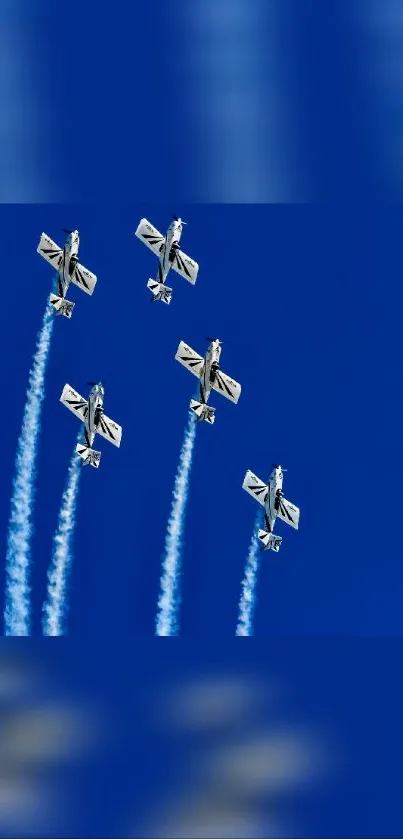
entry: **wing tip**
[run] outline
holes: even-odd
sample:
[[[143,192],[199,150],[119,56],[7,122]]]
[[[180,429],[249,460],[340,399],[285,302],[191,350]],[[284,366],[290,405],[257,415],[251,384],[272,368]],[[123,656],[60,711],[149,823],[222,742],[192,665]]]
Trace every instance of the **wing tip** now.
[[[251,477],[254,473],[249,469],[245,473],[243,481],[242,488],[246,489],[248,484]]]

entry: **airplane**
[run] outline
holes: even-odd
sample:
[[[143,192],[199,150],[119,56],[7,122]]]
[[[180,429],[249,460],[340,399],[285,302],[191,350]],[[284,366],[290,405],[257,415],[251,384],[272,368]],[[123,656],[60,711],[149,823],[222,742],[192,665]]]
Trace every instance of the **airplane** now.
[[[169,305],[172,295],[172,288],[166,287],[165,282],[169,271],[172,267],[176,272],[193,285],[196,283],[199,265],[179,249],[179,243],[185,222],[177,216],[173,216],[173,220],[164,236],[145,218],[141,219],[135,234],[141,241],[148,246],[159,259],[157,279],[148,279],[147,286],[152,293],[151,302],[161,301]]]
[[[56,314],[71,318],[75,303],[67,300],[66,295],[71,281],[88,294],[92,296],[98,278],[78,262],[79,234],[77,230],[72,231],[67,229],[62,229],[68,236],[62,249],[55,243],[46,234],[42,232],[37,251],[58,273],[57,294],[52,293],[49,298],[49,302],[53,305]]]
[[[230,378],[219,369],[219,363],[222,347],[222,343],[219,339],[207,338],[210,343],[204,358],[197,353],[181,340],[175,358],[177,360],[200,380],[200,401],[191,399],[190,408],[196,415],[198,421],[204,420],[213,425],[215,418],[215,408],[206,405],[212,388],[236,404],[239,399],[241,391],[241,385]]]
[[[246,473],[242,487],[265,508],[264,516],[266,529],[259,529],[258,538],[263,544],[261,551],[268,549],[278,552],[283,538],[273,534],[273,529],[276,518],[278,517],[297,530],[299,525],[300,510],[284,498],[282,490],[284,469],[279,465],[273,464],[273,470],[270,475],[268,485],[263,482],[249,470]]]
[[[79,442],[76,447],[76,453],[83,459],[83,465],[91,465],[95,468],[99,467],[101,452],[91,449],[96,434],[100,434],[115,446],[120,447],[122,432],[122,428],[104,414],[103,404],[105,391],[103,383],[88,382],[92,389],[87,400],[67,384],[64,387],[60,399],[62,403],[84,423],[84,435],[85,445]]]

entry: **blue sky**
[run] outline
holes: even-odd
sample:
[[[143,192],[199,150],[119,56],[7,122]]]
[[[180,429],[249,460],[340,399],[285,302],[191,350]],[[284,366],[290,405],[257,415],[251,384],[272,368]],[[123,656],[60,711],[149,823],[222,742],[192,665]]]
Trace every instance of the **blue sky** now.
[[[207,334],[223,340],[222,369],[243,384],[237,407],[215,395],[216,424],[198,428],[190,489],[183,559],[181,635],[194,638],[227,637],[235,633],[240,583],[257,507],[240,486],[247,468],[266,478],[273,461],[287,466],[284,494],[301,508],[300,532],[280,527],[284,539],[280,555],[264,554],[259,575],[255,627],[256,635],[384,635],[401,633],[401,575],[399,517],[384,515],[385,506],[398,505],[402,456],[399,438],[401,407],[399,244],[400,212],[297,207],[119,206],[1,208],[1,226],[4,282],[1,315],[1,349],[4,360],[2,388],[7,395],[7,441],[3,453],[1,484],[1,528],[5,542],[12,475],[32,351],[53,273],[35,251],[42,230],[61,243],[63,226],[81,230],[80,260],[100,278],[92,298],[72,290],[76,305],[72,320],[57,319],[51,350],[41,428],[33,550],[34,633],[38,633],[53,531],[78,423],[58,402],[65,381],[86,395],[88,380],[106,380],[105,412],[124,427],[120,451],[103,442],[100,471],[84,470],[78,507],[68,625],[71,637],[147,637],[153,633],[163,546],[175,472],[194,381],[173,358],[181,338],[203,353]],[[182,246],[201,266],[195,288],[174,276],[172,306],[150,306],[145,283],[155,270],[154,256],[133,235],[141,215],[163,230],[175,212],[187,221]]]
[[[384,20],[371,3],[334,7],[330,20],[323,4],[272,3],[249,53],[243,23],[220,50],[220,36],[189,17],[189,4],[105,5],[42,2],[29,12],[16,1],[2,6],[5,137],[0,162],[2,201],[56,200],[59,206],[1,206],[2,294],[0,320],[3,452],[0,479],[0,529],[4,556],[14,459],[35,339],[51,287],[52,272],[35,251],[42,230],[61,243],[63,226],[81,229],[81,261],[100,277],[92,299],[73,288],[73,320],[57,319],[48,367],[40,444],[33,552],[34,634],[38,636],[52,537],[78,424],[58,401],[66,380],[85,395],[87,380],[106,379],[106,413],[124,426],[120,452],[101,440],[101,470],[84,470],[78,508],[66,643],[49,648],[43,641],[24,644],[23,668],[43,678],[41,697],[30,680],[1,709],[74,702],[101,722],[100,748],[86,754],[84,736],[66,771],[57,751],[47,767],[11,757],[11,777],[27,781],[15,805],[16,835],[94,835],[154,835],[152,819],[170,801],[186,808],[188,784],[197,801],[211,780],[204,760],[244,738],[277,734],[284,722],[295,739],[300,726],[329,739],[327,753],[343,764],[313,794],[267,793],[254,806],[264,836],[273,810],[291,817],[299,835],[401,835],[401,714],[400,641],[375,636],[400,636],[402,588],[400,517],[402,459],[401,280],[401,209],[364,209],[360,198],[401,196],[401,75],[396,34],[401,26],[386,2]],[[181,616],[181,638],[162,651],[153,636],[163,547],[175,472],[194,381],[173,359],[181,338],[203,353],[209,333],[223,340],[222,368],[244,388],[237,407],[214,395],[217,424],[198,428],[185,534]],[[286,465],[285,495],[302,509],[299,533],[278,524],[284,539],[280,555],[264,554],[259,574],[254,638],[244,650],[233,640],[241,580],[257,506],[240,488],[247,467],[265,478],[273,461]],[[204,682],[224,676],[249,684],[264,680],[269,697],[258,710],[244,707],[236,724],[229,724],[231,704],[224,694],[221,724],[193,733],[165,722],[169,693],[195,680],[203,697]],[[152,254],[132,235],[143,214],[163,232],[174,212],[187,219],[182,248],[201,264],[195,289],[175,275],[172,307],[149,306],[146,282],[156,269]],[[198,199],[231,202],[245,198],[250,201],[339,200],[337,207],[186,205]],[[27,794],[34,776],[46,782],[34,804],[34,818],[41,818],[40,801],[57,802],[53,821],[24,820]],[[22,644],[4,642],[2,666]],[[234,109],[216,121],[235,88]],[[61,205],[73,196],[79,206]]]
[[[294,0],[221,0],[220,4],[207,0],[200,15],[195,5],[179,0],[134,6],[118,0],[113,7],[74,0],[56,5],[44,0],[28,11],[20,1],[10,2],[0,10],[4,40],[2,54],[4,110],[0,197],[4,201],[126,200],[157,201],[258,201],[280,202],[361,199],[400,200],[402,192],[400,101],[402,82],[396,34],[402,27],[396,4],[363,2],[333,6],[330,26],[326,5],[315,0],[302,5]],[[75,44],[80,43],[80,60],[75,57]],[[58,33],[56,51],[53,32]]]

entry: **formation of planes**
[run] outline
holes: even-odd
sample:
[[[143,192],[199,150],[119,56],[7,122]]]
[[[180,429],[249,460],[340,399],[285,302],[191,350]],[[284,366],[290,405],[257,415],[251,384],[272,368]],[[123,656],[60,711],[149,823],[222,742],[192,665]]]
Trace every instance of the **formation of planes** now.
[[[148,280],[147,286],[151,293],[151,302],[160,301],[170,305],[173,290],[166,285],[167,277],[171,269],[194,286],[198,275],[199,265],[182,251],[179,246],[185,222],[175,215],[165,235],[161,234],[146,218],[141,218],[135,234],[153,253],[158,259],[157,276]],[[203,357],[181,340],[174,358],[198,379],[198,399],[191,398],[189,406],[197,422],[205,421],[210,424],[215,424],[215,408],[207,404],[212,390],[221,394],[236,405],[241,395],[241,385],[221,370],[220,365],[222,343],[219,339],[207,338],[209,345]],[[91,390],[87,398],[83,397],[68,384],[64,386],[60,400],[83,424],[83,440],[76,445],[76,452],[83,464],[99,468],[101,453],[92,448],[97,433],[117,447],[121,445],[122,427],[105,415],[103,406],[105,391],[104,383],[88,382]],[[42,232],[37,251],[56,271],[56,290],[50,294],[49,301],[56,314],[71,318],[75,304],[65,298],[71,282],[92,296],[98,278],[78,262],[79,244],[79,232],[64,229],[68,235],[62,249],[46,234]],[[272,531],[278,518],[298,530],[300,513],[299,508],[284,498],[282,489],[285,470],[279,465],[274,465],[267,483],[261,480],[252,471],[247,470],[242,486],[264,509],[264,528],[258,529],[258,537],[262,545],[261,550],[279,551],[283,539]]]

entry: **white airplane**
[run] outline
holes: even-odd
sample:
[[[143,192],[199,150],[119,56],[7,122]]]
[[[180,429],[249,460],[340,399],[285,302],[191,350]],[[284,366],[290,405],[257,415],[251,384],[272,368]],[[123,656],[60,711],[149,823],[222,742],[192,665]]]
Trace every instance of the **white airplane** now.
[[[239,399],[241,391],[241,385],[230,378],[218,368],[221,352],[222,344],[218,339],[206,338],[211,342],[204,357],[201,356],[183,342],[180,342],[175,358],[192,373],[200,379],[200,401],[191,399],[189,408],[196,414],[198,421],[205,420],[213,425],[215,418],[215,408],[208,406],[207,402],[212,388],[236,404]]]
[[[276,552],[280,549],[282,538],[273,534],[273,529],[276,518],[278,517],[297,530],[299,525],[300,510],[284,498],[282,490],[284,469],[279,465],[273,464],[274,468],[270,476],[268,484],[264,483],[253,473],[249,469],[246,473],[242,487],[265,508],[264,514],[266,530],[259,529],[258,536],[263,545],[262,550],[270,549]]]
[[[116,446],[120,446],[122,434],[122,428],[104,414],[103,406],[104,396],[104,387],[102,383],[87,382],[93,387],[87,400],[67,384],[64,386],[60,401],[84,423],[84,433],[85,445],[79,442],[76,447],[76,453],[83,459],[83,465],[92,465],[95,469],[99,467],[101,452],[91,449],[96,434],[99,434]]]
[[[172,267],[176,272],[193,285],[195,284],[199,268],[198,264],[179,249],[179,243],[185,222],[180,218],[175,216],[164,237],[146,218],[141,219],[137,229],[135,235],[148,246],[159,259],[157,279],[148,279],[147,286],[152,293],[151,302],[160,300],[169,305],[173,291],[164,284],[169,271]]]
[[[65,298],[71,281],[88,294],[92,295],[98,278],[78,262],[79,234],[77,230],[73,231],[63,229],[68,236],[62,249],[50,239],[46,234],[42,232],[37,251],[55,270],[58,274],[58,294],[51,293],[49,300],[54,307],[56,314],[71,318],[73,309],[75,304]]]

